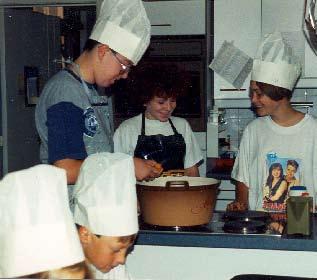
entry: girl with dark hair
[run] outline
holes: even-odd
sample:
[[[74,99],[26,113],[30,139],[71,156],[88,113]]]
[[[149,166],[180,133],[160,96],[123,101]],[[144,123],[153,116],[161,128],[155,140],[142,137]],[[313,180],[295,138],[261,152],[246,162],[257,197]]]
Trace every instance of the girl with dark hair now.
[[[267,210],[273,210],[285,208],[285,200],[287,196],[287,190],[288,192],[287,184],[283,177],[283,169],[281,164],[279,163],[273,163],[270,167],[269,171],[269,175],[267,179],[265,188],[268,190],[268,194],[264,197],[263,208]],[[265,191],[263,191],[263,194],[265,194]]]
[[[151,67],[143,68],[142,73],[143,79],[137,87],[136,98],[141,101],[144,106],[144,111],[140,114],[123,122],[118,128],[114,135],[114,148],[115,152],[121,152],[133,155],[138,158],[150,159],[156,161],[162,165],[164,171],[179,169],[185,169],[185,176],[199,176],[198,164],[203,160],[201,153],[200,148],[189,124],[185,119],[172,116],[177,104],[177,98],[181,96],[185,87],[184,82],[181,78],[183,74],[175,69],[171,69],[162,66],[157,68]]]

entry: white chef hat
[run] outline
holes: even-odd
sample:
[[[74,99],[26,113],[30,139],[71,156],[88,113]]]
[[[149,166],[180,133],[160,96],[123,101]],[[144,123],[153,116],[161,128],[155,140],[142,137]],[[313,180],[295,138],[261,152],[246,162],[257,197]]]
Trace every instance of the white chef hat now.
[[[43,164],[19,171],[7,174],[0,183],[0,219],[1,223],[0,232],[0,277],[17,277],[60,268],[78,263],[84,260],[84,256],[73,219],[72,214],[69,208],[66,176],[66,172],[59,168]]]
[[[297,57],[293,54],[293,50],[287,43],[280,32],[274,32],[265,36],[259,47],[255,58],[253,62],[253,67],[251,75],[251,80],[265,83],[292,90],[295,85],[297,80],[301,73],[301,66]]]
[[[106,44],[112,49],[132,61],[134,65],[136,65],[148,47],[150,40],[150,23],[141,0],[104,0],[100,8],[100,12],[90,38],[101,43]]]
[[[134,165],[132,157],[121,153],[108,153],[104,152],[91,155],[85,160],[81,167],[79,176],[74,189],[73,196],[75,205],[74,212],[74,221],[78,224],[86,227],[95,234],[107,236],[125,236],[137,233],[138,229],[136,182],[134,170]]]

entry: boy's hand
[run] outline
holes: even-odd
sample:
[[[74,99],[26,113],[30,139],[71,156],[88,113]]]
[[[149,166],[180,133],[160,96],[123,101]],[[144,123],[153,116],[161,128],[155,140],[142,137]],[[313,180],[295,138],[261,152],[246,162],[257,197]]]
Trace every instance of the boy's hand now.
[[[163,169],[160,164],[152,160],[148,160],[137,158],[133,158],[134,162],[136,179],[139,181],[148,180],[152,180],[157,177],[159,177],[163,170]]]

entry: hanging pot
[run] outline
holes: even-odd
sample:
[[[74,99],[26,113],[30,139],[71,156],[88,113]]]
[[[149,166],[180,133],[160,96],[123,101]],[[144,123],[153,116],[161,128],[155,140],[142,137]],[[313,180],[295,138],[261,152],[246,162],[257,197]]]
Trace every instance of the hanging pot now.
[[[138,199],[140,204],[141,216],[144,222],[148,224],[162,226],[195,226],[209,223],[212,217],[217,197],[219,181],[213,178],[193,177],[181,176],[183,177],[166,176],[168,177],[161,177],[149,182],[137,182],[137,189]]]

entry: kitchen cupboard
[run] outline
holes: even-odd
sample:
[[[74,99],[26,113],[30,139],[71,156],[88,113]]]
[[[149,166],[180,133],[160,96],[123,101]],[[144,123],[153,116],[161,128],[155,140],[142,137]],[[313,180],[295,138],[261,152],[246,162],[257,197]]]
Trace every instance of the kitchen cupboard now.
[[[9,0],[0,0],[0,7],[3,6],[8,6],[12,7],[15,6],[23,6],[31,4],[42,5],[67,5],[71,4],[73,5],[77,4],[82,5],[95,5],[97,0],[32,0],[13,0],[15,1]]]
[[[216,54],[224,40],[233,41],[234,45],[243,51],[252,58],[262,37],[266,34],[277,30],[283,32],[289,42],[294,48],[296,55],[300,57],[303,67],[302,74],[295,88],[317,88],[317,57],[311,49],[305,38],[302,30],[302,26],[304,9],[304,0],[241,0],[237,1],[231,0],[214,0],[214,11],[214,53]],[[241,91],[234,89],[233,86],[220,77],[218,74],[214,73],[214,96],[217,104],[217,99],[244,99],[248,98],[249,77],[245,82]]]
[[[194,0],[188,1],[154,1],[144,2],[144,5],[151,24],[152,30],[151,28],[152,35],[192,35],[205,34],[205,0]]]
[[[303,69],[302,74],[295,88],[304,88],[317,87],[317,57],[311,49],[302,32],[303,15],[304,11],[304,0],[294,0],[290,1],[286,0],[262,0],[262,35],[266,34],[275,30],[279,30],[288,34],[292,40],[292,43],[297,47],[297,55],[301,57],[303,65]]]
[[[214,0],[214,53],[215,55],[220,48],[224,40],[233,41],[234,46],[244,51],[249,56],[253,57],[255,53],[257,45],[260,39],[261,33],[261,0]],[[249,76],[243,85],[241,90],[236,90],[232,85],[227,82],[216,73],[214,73],[214,99],[221,99],[248,98],[248,91],[250,78],[250,74]]]

